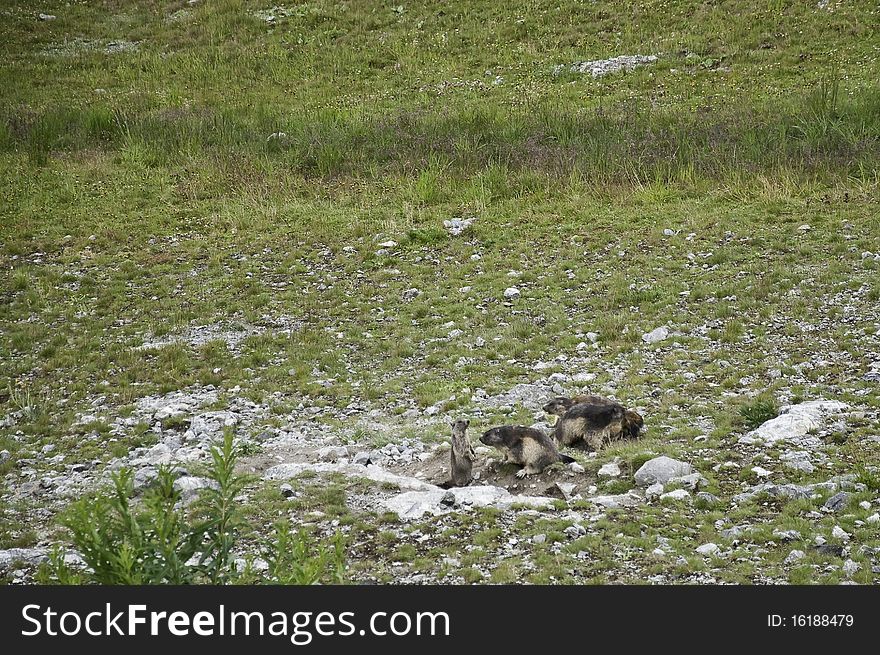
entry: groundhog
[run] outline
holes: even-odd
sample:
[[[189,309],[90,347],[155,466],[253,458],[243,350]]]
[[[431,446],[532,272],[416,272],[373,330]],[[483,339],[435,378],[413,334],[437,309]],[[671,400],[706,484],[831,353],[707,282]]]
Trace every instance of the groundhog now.
[[[637,439],[643,423],[642,417],[634,411],[625,409],[621,404],[604,400],[600,402],[590,402],[575,404],[562,415],[555,425],[555,438],[562,445],[569,446],[582,443],[592,450],[598,451],[606,444],[624,438]]]
[[[594,404],[604,404],[613,405],[618,403],[614,401],[601,396],[593,395],[579,395],[571,398],[565,397],[557,397],[552,400],[543,407],[543,412],[560,417],[564,416],[567,411],[577,404],[589,403]]]
[[[520,426],[503,426],[489,429],[481,436],[480,440],[483,444],[496,447],[504,456],[503,463],[511,462],[523,466],[516,474],[518,478],[540,473],[547,467],[557,462],[570,463],[575,461],[572,457],[560,454],[553,440],[542,432],[536,429]]]
[[[452,429],[451,467],[451,479],[450,486],[467,486],[473,479],[472,470],[475,459],[475,453],[471,444],[466,435],[466,431],[469,425],[469,420],[457,420],[451,424]]]

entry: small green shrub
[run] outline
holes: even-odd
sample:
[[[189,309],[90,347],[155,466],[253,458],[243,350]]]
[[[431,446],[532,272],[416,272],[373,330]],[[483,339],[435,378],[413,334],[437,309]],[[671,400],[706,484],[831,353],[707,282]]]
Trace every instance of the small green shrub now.
[[[740,406],[739,413],[742,424],[749,430],[754,429],[770,419],[775,418],[778,414],[778,405],[772,398],[760,398]]]
[[[268,582],[284,584],[311,584],[324,580],[340,583],[344,580],[345,557],[342,539],[337,535],[332,548],[320,547],[310,548],[307,534],[291,536],[289,527],[279,524],[275,530],[267,574],[261,578],[250,565],[241,571],[236,565],[234,553],[242,522],[242,516],[236,499],[247,479],[235,473],[235,463],[242,452],[233,443],[232,431],[227,431],[222,445],[212,448],[207,478],[215,484],[203,490],[191,512],[180,505],[181,495],[174,487],[174,473],[169,467],[160,467],[157,479],[138,505],[133,504],[133,471],[125,468],[113,475],[113,493],[80,500],[73,505],[61,522],[71,533],[73,544],[89,568],[78,572],[65,562],[64,551],[58,547],[38,572],[38,582],[57,584],[228,584],[240,582]]]

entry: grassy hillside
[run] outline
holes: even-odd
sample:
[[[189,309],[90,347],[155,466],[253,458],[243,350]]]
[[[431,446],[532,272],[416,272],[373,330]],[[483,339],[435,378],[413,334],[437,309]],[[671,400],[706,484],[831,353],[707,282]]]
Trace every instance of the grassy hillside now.
[[[138,398],[207,384],[270,408],[275,427],[304,407],[324,408],[313,420],[329,433],[373,444],[379,439],[339,410],[356,406],[394,424],[393,438],[445,439],[448,419],[475,415],[474,431],[502,422],[534,422],[525,409],[477,411],[474,390],[496,393],[553,374],[595,373],[591,388],[641,408],[647,420],[644,439],[603,452],[588,473],[616,457],[634,468],[651,451],[691,458],[722,499],[757,481],[751,470],[765,456],[737,448],[751,408],[823,397],[852,403],[862,417],[826,444],[827,465],[810,475],[788,470],[779,480],[808,483],[851,472],[868,488],[852,499],[877,502],[878,385],[866,375],[880,358],[880,112],[878,10],[874,2],[640,2],[298,2],[105,2],[3,2],[0,9],[0,414],[0,450],[5,449],[0,548],[62,540],[51,493],[18,494],[21,485],[86,459],[104,463],[159,438],[144,423],[122,436],[109,434],[110,417],[130,415]],[[634,520],[601,519],[582,543],[537,547],[538,572],[521,557],[494,568],[495,552],[510,535],[530,534],[519,517],[501,530],[481,513],[448,531],[486,531],[480,552],[442,575],[428,565],[456,545],[411,546],[406,531],[358,519],[350,542],[364,544],[381,532],[393,555],[354,549],[363,571],[400,565],[449,580],[637,581],[652,573],[683,581],[713,565],[691,555],[724,512],[654,506]],[[733,515],[762,524],[764,541],[711,575],[730,581],[837,581],[843,574],[815,554],[794,568],[781,565],[790,547],[766,546],[774,527],[798,527],[808,542],[840,520],[857,541],[874,542],[878,532],[863,520],[876,509],[806,520],[810,500],[782,507],[756,503]],[[635,54],[658,56],[655,63],[597,78],[569,70],[574,63]],[[174,340],[204,324],[246,334],[232,349],[222,339]],[[656,534],[666,534],[687,562],[650,558]],[[852,548],[862,582],[874,581],[870,556]],[[401,420],[403,413],[437,406],[435,422]],[[674,336],[651,346],[641,336],[664,324]],[[106,415],[84,428],[76,414],[92,413],[97,398]],[[474,221],[460,236],[443,225],[454,218]],[[582,550],[596,555],[588,570],[571,563]],[[604,541],[620,538],[627,567]],[[43,447],[65,457],[48,463]],[[140,348],[167,338],[164,348]]]

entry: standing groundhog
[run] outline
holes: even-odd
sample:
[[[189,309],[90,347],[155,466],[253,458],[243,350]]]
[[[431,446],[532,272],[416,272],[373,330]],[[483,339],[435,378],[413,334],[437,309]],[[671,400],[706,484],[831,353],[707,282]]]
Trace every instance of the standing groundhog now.
[[[644,422],[641,416],[632,410],[628,410],[618,403],[602,399],[601,402],[586,402],[575,404],[561,415],[555,426],[555,438],[561,445],[570,446],[582,442],[592,450],[598,451],[606,444],[624,438],[636,439]]]
[[[469,420],[457,420],[451,424],[452,429],[451,468],[451,486],[467,486],[473,479],[472,471],[475,453],[471,444],[466,435],[466,431],[469,425]]]
[[[576,461],[568,456],[560,454],[553,440],[542,432],[536,429],[520,426],[502,426],[488,430],[481,436],[480,440],[483,444],[496,447],[504,456],[503,463],[514,463],[524,466],[516,475],[520,478],[526,476],[540,473],[548,466],[557,462],[570,463]]]

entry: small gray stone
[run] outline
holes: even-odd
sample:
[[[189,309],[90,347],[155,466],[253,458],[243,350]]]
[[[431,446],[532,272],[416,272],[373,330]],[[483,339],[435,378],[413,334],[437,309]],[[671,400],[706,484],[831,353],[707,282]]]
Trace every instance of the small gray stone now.
[[[794,541],[801,540],[802,536],[800,532],[796,530],[774,530],[773,536],[780,540],[785,542],[790,541]]]
[[[832,530],[832,536],[845,542],[850,539],[850,535],[844,530],[839,526],[835,526]]]
[[[576,523],[566,528],[563,532],[570,538],[573,539],[586,535],[586,529],[581,525]]]
[[[601,466],[598,472],[598,477],[604,477],[613,478],[621,476],[621,471],[618,463],[614,462],[610,462],[605,464]]]
[[[292,486],[288,483],[280,485],[279,490],[281,494],[284,498],[292,498],[296,496],[296,493]]]
[[[583,466],[577,462],[573,462],[568,465],[569,470],[577,474],[582,474],[586,471]]]
[[[842,569],[844,573],[847,577],[851,577],[861,569],[861,565],[851,559],[847,559],[843,565]]]
[[[370,453],[363,451],[358,451],[352,459],[352,462],[359,465],[366,466],[371,463],[371,458]]]
[[[851,495],[847,492],[839,492],[831,497],[825,502],[824,507],[827,510],[834,512],[838,512],[847,507]]]
[[[716,496],[710,493],[706,492],[700,492],[696,494],[696,501],[699,503],[711,508],[720,505],[720,499]]]
[[[663,500],[668,499],[677,501],[681,501],[689,498],[690,494],[687,490],[683,489],[677,489],[660,495],[660,499]]]
[[[784,564],[793,564],[797,562],[806,557],[806,553],[801,550],[792,550],[789,554],[784,560]]]
[[[541,534],[534,535],[532,538],[532,543],[537,544],[542,544],[546,542],[546,534],[541,533]]]
[[[519,290],[515,287],[511,287],[504,290],[504,298],[513,300],[519,298],[521,294]]]
[[[642,339],[645,343],[652,344],[662,341],[668,338],[670,334],[668,328],[662,326],[642,335]]]
[[[720,550],[719,546],[711,542],[701,545],[694,550],[699,554],[705,556],[714,556],[719,554]]]
[[[664,484],[656,483],[651,485],[646,488],[646,498],[652,499],[658,497],[664,493]]]
[[[690,475],[693,471],[693,467],[688,463],[676,460],[666,456],[661,456],[645,462],[635,474],[635,482],[640,486],[646,487],[652,484],[657,483],[665,484],[673,478]]]

